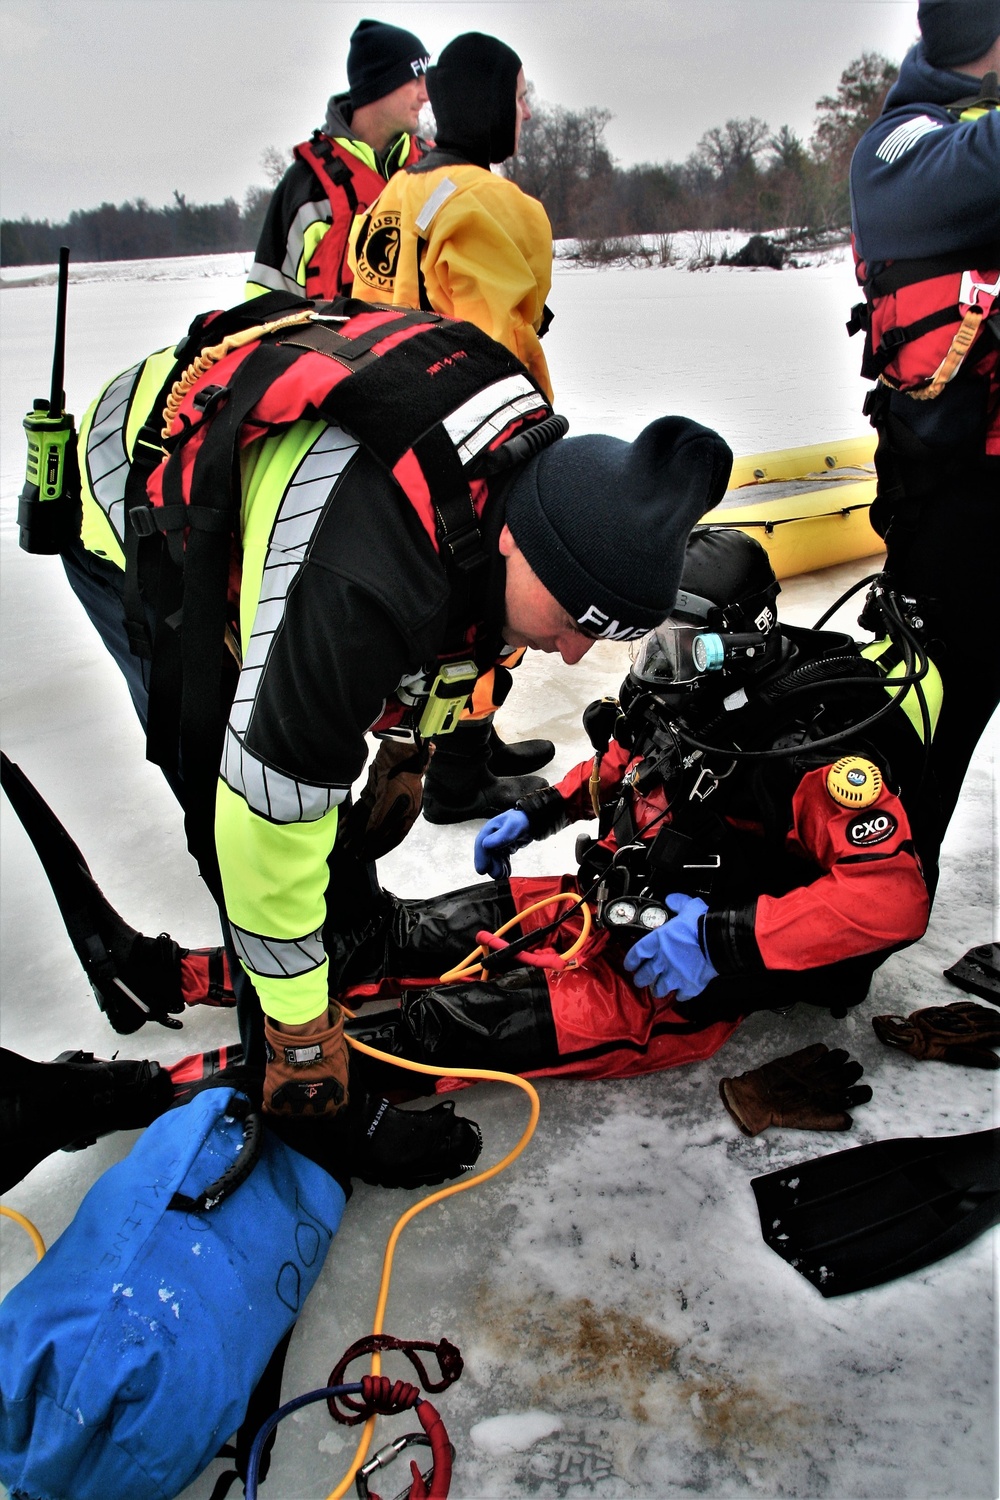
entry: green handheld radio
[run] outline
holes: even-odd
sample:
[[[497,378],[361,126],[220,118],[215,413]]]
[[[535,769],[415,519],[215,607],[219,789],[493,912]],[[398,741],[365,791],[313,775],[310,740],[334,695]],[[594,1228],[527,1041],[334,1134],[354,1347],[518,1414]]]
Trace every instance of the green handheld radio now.
[[[81,503],[74,417],[66,412],[63,385],[69,257],[69,248],[61,247],[59,261],[57,313],[50,399],[38,398],[23,422],[28,448],[25,485],[20,495],[18,509],[19,542],[22,549],[33,554],[54,554],[63,551],[80,535]]]

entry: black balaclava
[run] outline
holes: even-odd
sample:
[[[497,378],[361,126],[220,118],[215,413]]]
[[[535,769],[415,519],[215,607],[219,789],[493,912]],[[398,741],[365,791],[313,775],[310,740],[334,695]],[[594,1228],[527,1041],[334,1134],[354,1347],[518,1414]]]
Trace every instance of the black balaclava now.
[[[474,31],[458,36],[443,49],[436,65],[427,70],[427,88],[436,123],[436,145],[441,151],[451,152],[485,169],[510,157],[515,149],[516,87],[522,61],[512,49],[497,39]]]

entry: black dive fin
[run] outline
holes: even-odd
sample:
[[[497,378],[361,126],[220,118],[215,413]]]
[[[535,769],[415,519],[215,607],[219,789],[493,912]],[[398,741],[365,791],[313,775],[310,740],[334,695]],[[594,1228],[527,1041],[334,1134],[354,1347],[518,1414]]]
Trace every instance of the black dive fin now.
[[[951,967],[943,971],[944,976],[960,988],[996,1005],[1000,1005],[1000,943],[993,942],[980,945],[971,949]]]
[[[169,1014],[184,1009],[180,978],[181,950],[166,933],[156,938],[145,937],[127,924],[104,897],[77,845],[22,770],[0,751],[0,783],[40,858],[75,950],[92,985],[97,1002],[116,1032],[129,1035],[151,1019],[174,1030],[182,1025]]]
[[[764,1241],[828,1298],[875,1286],[923,1268],[965,1245],[1000,1220],[1000,1128],[969,1134],[936,1138],[908,1137],[874,1143],[810,1160],[752,1179]]]

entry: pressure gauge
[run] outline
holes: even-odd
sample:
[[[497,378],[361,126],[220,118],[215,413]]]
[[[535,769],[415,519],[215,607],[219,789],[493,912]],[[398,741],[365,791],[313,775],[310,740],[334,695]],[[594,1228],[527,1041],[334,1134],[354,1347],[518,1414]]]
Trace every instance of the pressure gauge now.
[[[613,901],[605,908],[604,919],[608,926],[626,926],[634,923],[637,913],[637,904],[633,901],[622,897]]]
[[[651,931],[656,929],[665,924],[668,919],[668,913],[664,907],[657,905],[643,906],[638,915],[638,922],[645,929]]]

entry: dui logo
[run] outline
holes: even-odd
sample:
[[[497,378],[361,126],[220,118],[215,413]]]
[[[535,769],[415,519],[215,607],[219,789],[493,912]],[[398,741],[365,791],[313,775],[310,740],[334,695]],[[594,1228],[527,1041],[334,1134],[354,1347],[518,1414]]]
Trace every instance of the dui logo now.
[[[849,826],[847,832],[847,841],[856,847],[866,848],[880,844],[893,836],[897,830],[898,824],[894,816],[886,812],[881,812],[871,816],[858,817]]]
[[[356,248],[357,274],[366,286],[381,291],[391,291],[396,273],[400,244],[400,214],[398,210],[389,208],[372,213],[364,239],[359,238]]]

